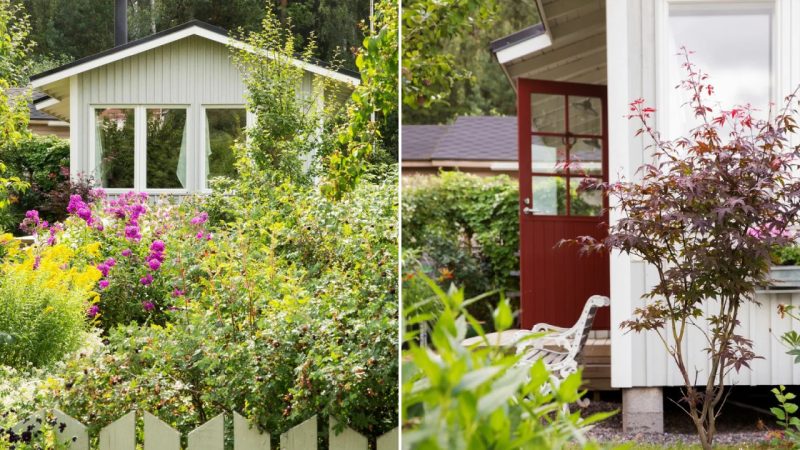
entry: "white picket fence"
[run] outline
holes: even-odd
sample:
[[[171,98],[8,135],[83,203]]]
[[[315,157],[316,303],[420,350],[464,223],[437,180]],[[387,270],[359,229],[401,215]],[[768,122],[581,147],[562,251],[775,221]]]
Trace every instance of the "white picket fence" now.
[[[102,429],[99,434],[99,450],[136,450],[136,417],[134,412],[130,412]],[[177,431],[150,413],[144,412],[144,450],[181,450],[181,434]],[[187,437],[188,445],[187,450],[224,450],[224,414],[220,414],[189,433]],[[52,416],[56,421],[55,432],[59,441],[68,443],[69,450],[88,450],[90,441],[87,427],[73,418],[56,409],[52,411]],[[233,413],[233,440],[234,450],[271,450],[270,434],[261,432],[254,427],[241,415]],[[280,435],[280,450],[316,450],[318,445],[318,435],[317,415],[309,419]],[[329,443],[329,450],[368,450],[368,438],[347,427],[338,434],[333,430],[337,422],[331,417],[328,431]],[[47,414],[41,411],[18,424],[13,429],[18,433],[25,431],[37,432],[46,421]],[[399,450],[398,429],[396,428],[377,439],[377,450]]]

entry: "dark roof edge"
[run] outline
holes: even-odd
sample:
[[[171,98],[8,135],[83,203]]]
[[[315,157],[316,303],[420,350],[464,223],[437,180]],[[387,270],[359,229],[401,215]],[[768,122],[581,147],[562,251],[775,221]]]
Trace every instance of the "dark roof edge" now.
[[[496,40],[490,43],[490,50],[494,53],[496,53],[503,49],[514,45],[526,40],[537,37],[544,34],[546,30],[544,24],[540,22],[532,26],[523,29],[512,34]]]
[[[31,76],[29,80],[33,81],[88,62],[119,52],[183,30],[189,28],[196,26],[221,35],[226,37],[230,37],[228,31],[223,28],[209,24],[199,20],[194,19],[185,23],[127,43],[119,46],[113,47],[95,54],[84,57],[66,64]],[[355,71],[340,68],[335,71],[354,78],[360,78],[360,74]],[[331,64],[324,61],[313,58],[308,62],[331,70]]]

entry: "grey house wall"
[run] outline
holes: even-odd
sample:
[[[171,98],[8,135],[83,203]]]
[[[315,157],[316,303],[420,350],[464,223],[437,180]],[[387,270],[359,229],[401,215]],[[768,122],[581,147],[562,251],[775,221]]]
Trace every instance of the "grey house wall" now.
[[[191,36],[71,77],[70,82],[70,100],[73,113],[71,119],[71,144],[76,151],[71,164],[71,173],[94,173],[94,163],[90,159],[91,138],[93,125],[93,108],[100,106],[132,106],[143,105],[187,107],[187,147],[190,158],[187,162],[188,182],[187,191],[201,191],[200,160],[194,156],[203,154],[197,147],[201,145],[204,127],[203,107],[245,105],[245,86],[239,72],[231,61],[231,51],[224,45],[198,36]],[[301,92],[311,94],[313,74],[306,72]]]

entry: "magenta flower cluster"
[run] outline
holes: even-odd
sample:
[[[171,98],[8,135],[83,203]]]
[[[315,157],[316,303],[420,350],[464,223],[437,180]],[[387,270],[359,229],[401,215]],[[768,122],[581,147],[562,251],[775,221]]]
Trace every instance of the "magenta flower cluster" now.
[[[117,219],[125,221],[124,235],[127,240],[135,242],[139,242],[142,238],[141,230],[139,222],[139,218],[148,211],[147,203],[148,195],[145,193],[139,193],[131,191],[120,195],[117,199],[110,201],[104,211],[108,214],[117,218]]]
[[[67,212],[75,215],[82,219],[91,227],[93,226],[97,229],[103,231],[103,222],[95,218],[92,213],[90,205],[86,203],[80,195],[75,194],[70,196],[70,200],[67,208]]]
[[[110,256],[107,260],[99,264],[95,267],[101,272],[103,278],[99,282],[98,284],[101,289],[104,289],[108,287],[110,283],[109,284],[108,276],[111,268],[116,265],[116,260]]]

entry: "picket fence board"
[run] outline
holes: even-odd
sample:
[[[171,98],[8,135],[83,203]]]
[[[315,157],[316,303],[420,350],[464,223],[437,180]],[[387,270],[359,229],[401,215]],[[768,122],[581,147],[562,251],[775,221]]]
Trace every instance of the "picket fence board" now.
[[[188,448],[192,450],[224,450],[224,414],[220,414],[194,430],[188,434]]]
[[[271,450],[270,434],[260,432],[256,427],[251,425],[249,421],[238,413],[234,412],[234,450]]]
[[[155,416],[148,412],[144,412],[144,450],[180,450],[180,433]]]
[[[101,429],[98,438],[100,450],[136,450],[136,412],[130,412]],[[180,450],[181,433],[149,412],[144,412],[144,450]],[[188,450],[224,450],[224,414],[220,414],[194,430],[188,434]],[[237,413],[233,413],[233,438],[234,450],[271,450],[270,435],[251,425],[249,421]],[[316,450],[318,443],[318,420],[316,415],[280,435],[280,450]],[[56,409],[52,413],[58,424],[65,424],[63,431],[56,430],[58,438],[63,442],[67,443],[70,450],[89,450],[88,428],[75,419]],[[328,432],[329,450],[368,450],[368,438],[347,427],[338,435],[334,430],[338,421],[331,417]],[[46,411],[39,411],[12,427],[17,432],[39,430],[47,417]],[[398,450],[399,429],[396,428],[377,438],[377,450]]]
[[[338,422],[331,416],[329,423],[329,447],[331,450],[338,449],[368,449],[368,439],[350,428],[345,428],[341,433],[337,434],[334,429]]]
[[[281,450],[316,450],[317,446],[317,416],[315,415],[309,419],[280,436]]]
[[[130,412],[123,416],[101,430],[99,434],[99,450],[136,450],[135,421],[135,412]]]
[[[395,428],[381,436],[377,440],[377,444],[376,446],[377,450],[399,450],[399,428]]]

